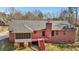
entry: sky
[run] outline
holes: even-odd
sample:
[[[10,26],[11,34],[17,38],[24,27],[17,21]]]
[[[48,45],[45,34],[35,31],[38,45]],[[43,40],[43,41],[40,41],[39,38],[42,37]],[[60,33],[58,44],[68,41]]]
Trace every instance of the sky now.
[[[30,12],[35,12],[36,9],[37,11],[41,11],[42,13],[49,13],[54,15],[59,15],[61,13],[62,10],[66,9],[67,7],[15,7],[17,11],[17,10],[23,13],[30,11]],[[9,13],[9,9],[10,9],[10,7],[0,7],[0,12],[5,12],[5,13]],[[79,16],[79,13],[78,13],[78,16]],[[79,9],[78,10],[79,10]],[[78,11],[79,12],[79,11]]]
[[[22,8],[17,8],[17,9],[27,12],[29,11],[34,12],[35,10],[39,10],[44,13],[49,13],[47,12],[52,13],[56,13],[61,12],[61,11],[63,8],[56,7],[58,8],[54,7],[29,7],[25,8],[21,7]]]
[[[64,8],[65,7],[16,7],[16,9],[24,13],[25,12],[29,12],[27,11],[34,12],[36,10],[40,11],[44,13],[50,13],[57,14],[61,12]],[[10,7],[0,7],[0,12],[4,12],[8,13],[9,11],[8,12],[9,8]]]

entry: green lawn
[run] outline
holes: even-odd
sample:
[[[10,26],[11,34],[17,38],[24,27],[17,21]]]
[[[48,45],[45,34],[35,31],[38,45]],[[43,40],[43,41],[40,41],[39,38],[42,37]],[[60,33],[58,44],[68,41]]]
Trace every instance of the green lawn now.
[[[79,51],[79,44],[57,44],[45,43],[45,51]],[[30,48],[29,47],[19,50],[14,50],[17,51],[34,51]],[[38,51],[37,49],[36,51]]]
[[[79,51],[79,44],[57,44],[45,43],[45,51]],[[0,42],[0,51],[34,51],[29,47],[27,47],[23,49],[19,50],[15,50],[14,45],[14,44],[8,41],[6,41],[4,42],[5,46],[3,50],[1,49],[2,45],[3,45],[1,41]]]
[[[8,42],[5,47],[4,50],[5,51],[10,51],[15,50],[14,45],[13,43],[9,42]]]
[[[14,44],[8,41],[9,40],[3,40],[5,41],[0,41],[0,51],[10,51],[14,50]]]
[[[49,51],[79,51],[79,44],[48,44],[50,45],[46,44],[49,46],[46,46],[46,50]]]
[[[2,45],[0,41],[0,43],[0,49],[1,51],[1,47]]]

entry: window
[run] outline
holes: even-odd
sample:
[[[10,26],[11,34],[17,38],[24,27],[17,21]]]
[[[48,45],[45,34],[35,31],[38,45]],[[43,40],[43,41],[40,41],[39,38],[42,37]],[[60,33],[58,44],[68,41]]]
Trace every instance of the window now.
[[[45,31],[43,31],[42,34],[42,36],[45,36]]]
[[[51,35],[54,36],[54,31],[52,31]]]
[[[31,34],[29,33],[16,33],[15,36],[16,34],[16,39],[27,39],[31,38]]]

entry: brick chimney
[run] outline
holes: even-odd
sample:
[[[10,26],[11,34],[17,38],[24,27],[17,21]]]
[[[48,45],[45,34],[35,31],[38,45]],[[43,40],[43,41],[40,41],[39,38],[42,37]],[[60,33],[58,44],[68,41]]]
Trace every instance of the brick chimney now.
[[[47,29],[51,30],[52,28],[52,24],[50,20],[47,20],[46,26],[46,30]]]

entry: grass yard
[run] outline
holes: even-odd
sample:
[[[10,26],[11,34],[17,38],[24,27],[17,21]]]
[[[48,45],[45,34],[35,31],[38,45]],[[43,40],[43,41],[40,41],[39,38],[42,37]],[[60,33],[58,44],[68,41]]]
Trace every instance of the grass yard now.
[[[14,44],[10,42],[6,39],[2,40],[4,41],[0,41],[0,51],[10,51],[15,50],[14,45]]]
[[[9,42],[8,42],[5,47],[4,50],[5,51],[11,51],[15,50],[14,45],[13,43]]]
[[[51,43],[47,44],[46,49],[46,51],[79,51],[79,44],[49,44]]]
[[[0,41],[0,43],[0,49],[1,51],[1,47],[2,45]]]
[[[79,44],[57,44],[45,43],[45,51],[79,51]],[[26,48],[18,50],[14,50],[17,51],[33,51],[31,48],[27,47]],[[36,51],[38,51],[37,49]]]
[[[28,47],[23,49],[17,50],[17,49],[14,51],[34,51],[30,48]]]

